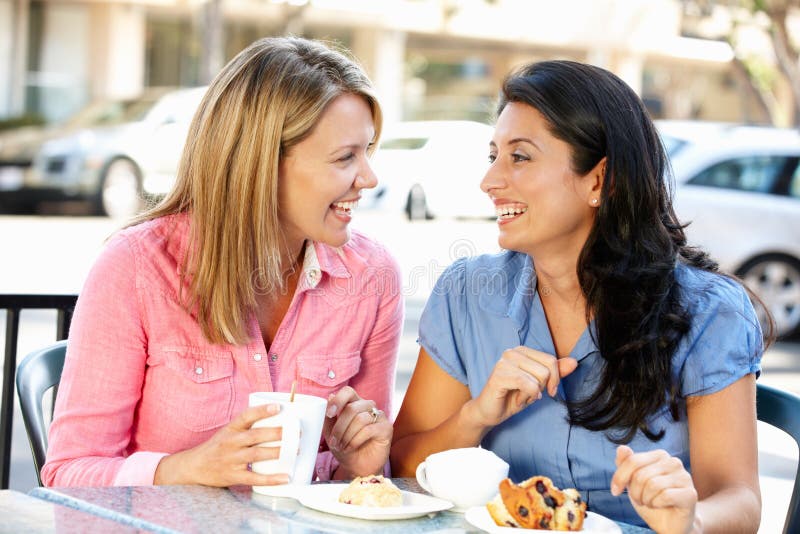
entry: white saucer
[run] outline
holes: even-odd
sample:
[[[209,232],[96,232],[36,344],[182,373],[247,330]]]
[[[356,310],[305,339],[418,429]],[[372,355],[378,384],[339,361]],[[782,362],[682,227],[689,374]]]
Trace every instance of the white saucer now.
[[[292,496],[306,507],[323,512],[352,518],[372,520],[390,520],[405,519],[423,516],[452,508],[454,504],[449,501],[426,495],[402,490],[403,498],[403,505],[396,507],[371,507],[340,503],[338,499],[340,494],[349,484],[345,483],[317,484],[307,486]]]

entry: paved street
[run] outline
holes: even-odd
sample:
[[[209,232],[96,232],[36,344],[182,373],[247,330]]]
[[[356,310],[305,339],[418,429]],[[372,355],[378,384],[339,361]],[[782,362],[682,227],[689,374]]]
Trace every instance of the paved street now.
[[[397,411],[414,367],[417,352],[416,331],[420,312],[433,284],[446,266],[458,257],[497,251],[495,224],[486,221],[428,222],[409,224],[402,217],[357,212],[353,225],[385,243],[397,257],[403,271],[403,289],[406,300],[407,316],[400,351],[395,406]],[[0,268],[0,293],[77,293],[104,240],[116,229],[115,223],[105,218],[59,217],[16,217],[0,216],[0,249],[5,253]],[[759,433],[761,471],[765,505],[762,532],[778,532],[790,494],[797,461],[797,451],[788,436],[761,425]],[[800,342],[777,343],[765,356],[761,381],[800,394]],[[19,341],[19,359],[29,352],[55,339],[55,312],[45,311],[23,311]],[[13,435],[11,487],[26,492],[36,485],[27,441],[18,410]],[[0,312],[0,339],[4,339],[4,312]]]

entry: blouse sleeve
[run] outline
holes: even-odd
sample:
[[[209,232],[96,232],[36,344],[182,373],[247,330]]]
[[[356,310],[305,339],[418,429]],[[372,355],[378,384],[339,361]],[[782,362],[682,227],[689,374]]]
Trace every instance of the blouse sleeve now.
[[[463,325],[466,318],[466,259],[462,258],[448,267],[435,284],[420,319],[418,343],[443,370],[461,383],[466,385],[468,380],[459,349],[459,340],[463,338]]]
[[[764,348],[761,328],[753,306],[745,290],[737,283],[727,278],[719,277],[717,284],[703,292],[702,303],[695,303],[695,311],[692,317],[690,331],[683,341],[685,358],[680,371],[681,393],[685,397],[711,394],[719,391],[750,373],[760,374],[760,363]]]
[[[47,460],[40,475],[46,486],[64,486],[133,485],[152,484],[155,470],[164,453],[143,451],[128,455],[126,451],[131,439],[135,409],[140,397],[144,378],[147,341],[136,284],[136,259],[126,238],[118,235],[109,242],[91,270],[78,299],[71,327],[65,364],[59,386],[54,418],[50,427]]]

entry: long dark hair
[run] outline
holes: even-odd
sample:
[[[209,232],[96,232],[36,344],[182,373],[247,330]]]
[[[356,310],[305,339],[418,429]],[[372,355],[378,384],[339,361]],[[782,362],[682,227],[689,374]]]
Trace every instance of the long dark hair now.
[[[587,320],[594,318],[596,329],[595,342],[605,363],[597,389],[589,396],[569,403],[570,422],[590,430],[605,431],[617,443],[628,443],[640,429],[653,442],[663,436],[663,429],[650,429],[647,420],[667,403],[675,420],[679,418],[679,392],[673,380],[671,360],[683,336],[689,331],[691,318],[674,275],[677,260],[705,271],[718,272],[718,265],[701,250],[687,246],[685,234],[673,210],[671,172],[663,144],[639,96],[617,76],[601,68],[570,61],[548,61],[530,64],[510,75],[504,82],[497,114],[511,101],[531,105],[546,118],[551,133],[571,146],[573,172],[584,176],[606,157],[604,180],[596,220],[577,263],[577,276],[587,302]]]

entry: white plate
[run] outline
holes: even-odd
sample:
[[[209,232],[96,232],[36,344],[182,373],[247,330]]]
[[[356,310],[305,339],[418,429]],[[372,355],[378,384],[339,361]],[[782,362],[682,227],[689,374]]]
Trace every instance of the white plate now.
[[[519,533],[528,530],[538,534],[549,533],[560,533],[564,531],[544,530],[535,530],[507,527],[501,527],[496,525],[485,506],[478,506],[468,509],[465,513],[465,518],[467,522],[480,529],[493,534]],[[592,512],[587,512],[581,532],[596,534],[622,534],[621,528],[614,521],[603,516]]]
[[[327,513],[359,519],[378,520],[386,520],[405,519],[418,517],[452,508],[454,504],[449,501],[413,492],[403,491],[403,505],[396,507],[371,507],[340,503],[338,500],[340,493],[349,485],[346,483],[333,484],[317,484],[309,485],[296,495],[297,500],[306,507]]]

